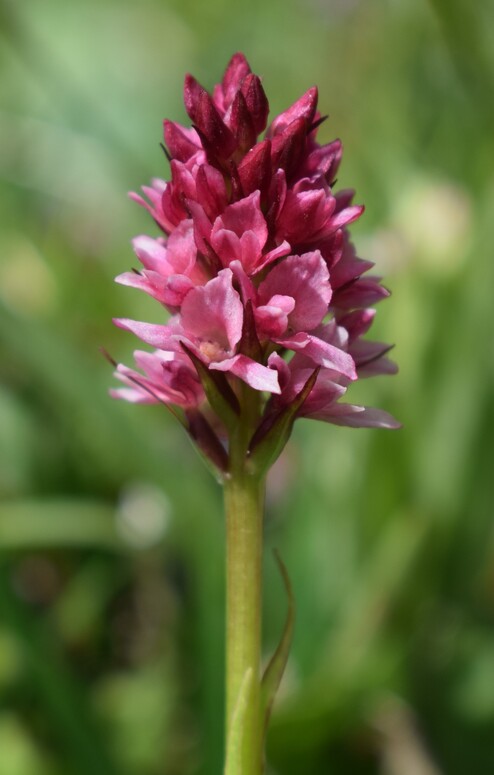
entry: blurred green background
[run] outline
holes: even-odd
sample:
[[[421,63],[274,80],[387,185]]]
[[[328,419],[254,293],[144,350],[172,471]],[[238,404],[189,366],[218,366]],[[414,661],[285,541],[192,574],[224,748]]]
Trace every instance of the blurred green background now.
[[[273,111],[281,111],[313,83],[319,84],[321,111],[331,114],[321,133],[323,141],[342,136],[346,151],[339,184],[354,187],[367,212],[353,232],[361,255],[375,260],[394,296],[380,307],[376,327],[381,338],[395,342],[400,375],[358,384],[353,397],[392,411],[405,424],[401,432],[358,431],[301,422],[269,485],[266,546],[279,548],[292,576],[298,607],[295,641],[269,736],[270,772],[279,775],[467,775],[494,770],[494,567],[493,498],[494,264],[494,7],[490,0],[277,0],[240,3],[224,0],[0,1],[0,775],[220,775],[222,765],[223,537],[220,493],[179,428],[161,408],[128,406],[108,399],[111,369],[97,350],[102,345],[127,362],[137,341],[111,326],[112,315],[160,321],[156,305],[111,280],[135,263],[128,240],[137,233],[154,233],[152,222],[125,194],[168,170],[160,146],[162,117],[186,120],[180,96],[184,72],[191,71],[210,88],[235,50],[242,49],[263,79]],[[265,649],[271,653],[283,622],[286,600],[269,550],[265,562]]]

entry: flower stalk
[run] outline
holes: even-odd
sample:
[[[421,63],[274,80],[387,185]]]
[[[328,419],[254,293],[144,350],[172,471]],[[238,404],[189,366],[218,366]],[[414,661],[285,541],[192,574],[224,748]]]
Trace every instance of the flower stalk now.
[[[226,612],[226,728],[227,750],[225,775],[260,775],[262,766],[262,720],[260,681],[262,599],[262,567],[264,480],[248,474],[245,470],[236,470],[225,486],[225,500],[227,547],[226,568],[227,595]],[[238,708],[243,701],[244,709],[240,717]],[[246,677],[248,682],[242,698]],[[235,725],[241,726],[238,734]],[[238,751],[227,749],[236,746]]]
[[[250,440],[259,421],[261,406],[261,395],[244,384],[241,389],[241,415],[231,434],[230,449],[230,469],[225,478],[224,491],[226,526],[226,733],[227,745],[225,775],[260,775],[262,763],[262,730],[260,678],[261,656],[263,526],[265,476],[249,469],[248,460]]]

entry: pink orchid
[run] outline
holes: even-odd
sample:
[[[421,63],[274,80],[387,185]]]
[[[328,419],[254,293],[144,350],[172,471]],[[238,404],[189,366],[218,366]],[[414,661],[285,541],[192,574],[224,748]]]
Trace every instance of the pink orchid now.
[[[382,410],[358,405],[338,402],[340,398],[346,393],[347,385],[335,380],[333,371],[321,369],[318,374],[314,385],[309,395],[298,412],[298,416],[351,427],[376,427],[392,429],[400,427],[399,423],[388,413]],[[304,359],[299,360],[297,356],[288,364],[276,354],[272,354],[269,360],[271,366],[279,371],[282,390],[281,395],[272,400],[271,410],[274,414],[293,401],[303,388],[313,371]]]
[[[115,279],[118,283],[143,290],[171,310],[180,307],[188,292],[196,285],[206,283],[208,278],[203,266],[198,262],[192,221],[184,220],[172,233],[166,242],[160,239],[153,239],[144,235],[133,239],[134,251],[145,268],[139,272],[128,272],[120,275]]]
[[[233,287],[232,281],[233,275],[231,269],[224,269],[205,285],[192,289],[182,303],[180,317],[174,319],[167,325],[156,325],[124,319],[116,319],[115,323],[121,327],[134,333],[146,343],[161,350],[180,353],[184,343],[209,369],[229,373],[239,378],[256,390],[278,393],[280,389],[275,371],[245,355],[236,351],[242,336],[244,310],[238,293]]]
[[[140,195],[134,192],[129,192],[129,197],[145,208],[151,215],[160,228],[166,233],[168,233],[173,230],[173,224],[169,221],[162,208],[162,200],[163,194],[168,184],[164,181],[158,178],[154,178],[151,183],[151,186],[143,186],[142,190],[147,200]]]
[[[352,382],[361,377],[394,373],[397,367],[387,358],[389,346],[365,338],[376,313],[369,307],[389,295],[378,279],[367,274],[373,263],[359,258],[347,232],[350,224],[362,215],[363,206],[352,204],[353,190],[334,191],[335,178],[343,152],[339,139],[321,146],[315,137],[323,118],[317,110],[317,88],[312,88],[272,121],[264,138],[258,136],[266,127],[269,107],[262,85],[242,54],[235,54],[211,96],[190,74],[185,79],[184,100],[193,128],[165,120],[164,137],[171,168],[171,181],[158,180],[131,197],[147,209],[165,236],[136,238],[133,246],[143,268],[120,275],[117,282],[145,291],[174,315],[168,322],[153,324],[123,319],[115,321],[157,350],[153,355],[135,354],[144,376],[119,365],[116,375],[127,385],[115,394],[133,401],[151,402],[154,396],[183,410],[191,424],[189,431],[204,449],[214,449],[215,461],[225,456],[224,442],[214,443],[216,428],[233,423],[243,399],[241,383],[260,395],[257,442],[272,415],[297,404],[297,415],[358,427],[397,427],[387,413],[340,401]]]
[[[166,352],[159,350],[152,353],[137,350],[133,353],[137,367],[144,372],[144,376],[138,372],[121,364],[117,366],[115,376],[127,387],[111,390],[111,396],[136,403],[171,403],[184,408],[197,407],[204,398],[204,392],[195,370],[192,366],[189,359],[183,354]]]

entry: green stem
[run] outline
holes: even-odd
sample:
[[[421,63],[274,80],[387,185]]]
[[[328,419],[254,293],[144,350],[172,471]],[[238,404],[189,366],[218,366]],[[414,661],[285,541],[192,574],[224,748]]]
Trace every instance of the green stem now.
[[[226,713],[227,741],[234,741],[235,752],[228,751],[225,775],[260,775],[263,767],[262,738],[263,720],[261,714],[260,672],[261,666],[262,558],[263,539],[264,477],[254,476],[245,469],[247,445],[258,416],[258,397],[246,391],[243,396],[243,417],[231,440],[230,451],[231,468],[229,477],[225,483],[225,499],[227,552],[226,573],[227,589],[226,612]]]
[[[227,613],[226,672],[227,740],[232,736],[232,725],[245,676],[250,669],[252,674],[242,718],[241,751],[234,766],[224,775],[260,775],[262,766],[262,726],[260,696],[262,566],[262,525],[264,483],[245,475],[233,475],[225,487],[225,497],[227,532]]]

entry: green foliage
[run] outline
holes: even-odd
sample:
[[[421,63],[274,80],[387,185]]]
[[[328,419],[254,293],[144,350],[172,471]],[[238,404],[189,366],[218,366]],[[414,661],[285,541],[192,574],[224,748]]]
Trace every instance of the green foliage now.
[[[127,361],[135,343],[109,323],[115,315],[157,320],[155,305],[111,281],[133,263],[129,239],[154,227],[143,211],[125,200],[125,192],[168,170],[159,146],[162,117],[182,119],[181,77],[190,70],[210,87],[233,51],[242,49],[263,77],[274,111],[282,109],[314,82],[319,85],[326,141],[341,135],[346,151],[339,186],[355,186],[367,213],[353,233],[362,256],[373,258],[394,294],[377,313],[382,339],[397,342],[398,377],[356,385],[354,399],[391,410],[405,425],[400,432],[356,431],[300,421],[270,477],[266,529],[267,545],[278,547],[290,571],[297,611],[293,648],[273,713],[267,751],[272,772],[281,775],[348,775],[439,771],[451,775],[491,772],[493,759],[494,583],[493,499],[494,374],[493,245],[493,3],[342,0],[276,0],[254,3],[104,0],[84,2],[0,0],[0,575],[0,775],[218,775],[222,769],[223,685],[223,536],[220,491],[202,468],[182,429],[162,407],[133,407],[110,401],[106,393],[112,374],[98,347]],[[275,650],[284,621],[285,596],[269,552],[265,564],[265,645],[267,658]]]

